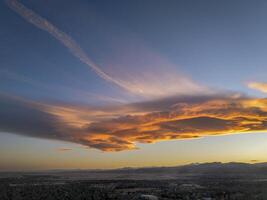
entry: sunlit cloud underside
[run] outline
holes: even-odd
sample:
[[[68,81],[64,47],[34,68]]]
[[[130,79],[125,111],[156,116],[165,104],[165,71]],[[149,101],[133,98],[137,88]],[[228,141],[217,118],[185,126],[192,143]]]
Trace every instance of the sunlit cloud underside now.
[[[136,143],[152,143],[160,141],[183,139],[192,139],[207,136],[253,132],[262,132],[267,130],[267,99],[260,99],[230,96],[203,96],[187,97],[181,98],[177,97],[167,98],[159,100],[120,106],[98,107],[84,107],[73,105],[52,105],[26,101],[17,98],[1,96],[0,131],[10,132],[33,137],[53,139],[74,142],[92,148],[98,149],[104,151],[119,151],[136,149]]]

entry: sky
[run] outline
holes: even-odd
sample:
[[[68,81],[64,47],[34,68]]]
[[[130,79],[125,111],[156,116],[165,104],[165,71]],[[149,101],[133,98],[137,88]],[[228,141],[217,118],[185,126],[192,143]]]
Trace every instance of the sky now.
[[[101,169],[127,167],[170,166],[201,162],[267,162],[267,56],[267,12],[267,2],[263,0],[227,0],[223,1],[211,0],[167,0],[125,0],[90,0],[86,1],[78,0],[0,0],[0,170],[92,169]]]

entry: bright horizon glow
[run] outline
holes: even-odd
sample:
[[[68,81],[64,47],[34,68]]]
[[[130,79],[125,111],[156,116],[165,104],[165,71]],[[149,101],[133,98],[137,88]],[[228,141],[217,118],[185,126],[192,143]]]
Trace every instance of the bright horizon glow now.
[[[206,137],[201,139],[161,142],[154,144],[146,145],[138,144],[142,150],[104,153],[93,149],[86,149],[79,145],[69,143],[43,139],[27,138],[21,136],[17,137],[12,134],[6,134],[5,137],[1,136],[1,141],[11,142],[16,141],[16,147],[8,147],[0,141],[1,151],[0,156],[5,165],[2,165],[0,171],[40,170],[63,169],[113,169],[127,167],[149,167],[176,166],[194,163],[217,162],[222,162],[224,163],[231,162],[258,163],[267,162],[265,151],[267,151],[267,133],[261,133],[251,134],[244,134],[220,136]],[[71,150],[65,151],[60,151],[60,148],[68,148]],[[257,146],[253,145],[257,141]],[[198,148],[193,148],[198,145]]]

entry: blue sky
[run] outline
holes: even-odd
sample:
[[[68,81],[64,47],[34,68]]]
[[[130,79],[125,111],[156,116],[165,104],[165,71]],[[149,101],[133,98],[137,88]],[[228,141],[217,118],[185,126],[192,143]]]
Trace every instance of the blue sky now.
[[[0,169],[40,168],[38,156],[46,158],[47,168],[64,168],[64,162],[71,163],[71,159],[81,154],[80,161],[87,156],[93,158],[92,162],[81,164],[81,168],[103,168],[129,166],[168,165],[211,161],[217,157],[211,157],[203,151],[196,160],[195,156],[206,142],[204,150],[208,151],[216,145],[228,143],[230,151],[224,151],[221,146],[216,152],[223,155],[217,161],[245,161],[256,160],[265,161],[262,155],[267,152],[261,137],[266,137],[265,130],[266,95],[263,91],[266,85],[267,41],[267,2],[262,0],[250,1],[242,0],[232,1],[197,0],[162,1],[149,0],[143,1],[108,0],[89,1],[37,0],[22,1],[9,0],[0,2],[0,42],[0,108],[0,142],[1,158],[4,162]],[[135,120],[156,112],[173,114],[173,109],[177,109],[175,115],[181,121],[176,121],[175,130],[172,124],[154,124],[151,128],[143,124],[131,130],[121,129],[130,116]],[[162,155],[162,161],[154,163],[153,159],[164,145],[178,153],[189,148],[185,153],[190,159],[179,159],[172,155]],[[17,143],[21,152],[25,152],[25,156],[32,152],[37,152],[33,160],[21,161],[17,153]],[[35,20],[42,16],[39,26],[31,22],[30,16],[25,16],[25,10],[33,11]],[[51,153],[64,158],[62,162],[47,159]],[[236,122],[241,117],[254,114],[255,108],[262,111],[243,121]],[[217,110],[210,120],[211,106],[215,101]],[[243,149],[247,156],[235,156],[236,149]],[[45,136],[45,131],[56,125],[56,131]],[[36,125],[31,123],[39,123],[45,130],[29,129]],[[204,107],[197,115],[194,110],[197,106]],[[189,112],[193,119],[201,120],[187,122]],[[254,89],[248,86],[250,82],[258,83]],[[218,128],[209,124],[218,119]],[[108,159],[116,159],[115,164],[107,164]],[[61,152],[59,148],[67,148],[72,150]],[[258,153],[253,159],[250,153],[254,151]],[[134,160],[127,160],[129,155],[134,155]],[[207,137],[207,135],[226,135],[226,136]],[[53,30],[49,32],[45,20]],[[177,114],[180,108],[187,112]],[[64,157],[66,153],[72,154],[68,159]],[[98,159],[102,160],[96,165],[92,164]],[[56,120],[56,124],[50,124],[50,120]],[[228,108],[222,107],[221,99]],[[237,117],[228,121],[237,112]],[[255,124],[248,127],[248,121]],[[33,116],[41,117],[34,121]],[[212,127],[207,130],[203,125]],[[181,134],[182,130],[191,130]],[[69,164],[69,168],[78,166]],[[202,134],[195,134],[196,129]],[[236,134],[245,132],[249,135]],[[233,101],[237,107],[232,108]],[[146,128],[153,132],[148,134]],[[230,128],[223,123],[231,124]],[[249,141],[249,145],[241,140]],[[248,145],[254,146],[253,151]],[[132,127],[136,124],[126,124]],[[144,163],[149,156],[148,163]],[[62,125],[65,130],[61,132]]]
[[[264,81],[265,77],[261,72],[266,69],[266,27],[265,23],[267,15],[265,11],[266,2],[262,1],[253,2],[249,1],[226,1],[222,2],[214,1],[197,2],[193,1],[168,1],[168,3],[159,1],[132,2],[118,1],[114,3],[103,1],[76,2],[64,1],[64,8],[61,1],[29,1],[25,2],[21,1],[74,38],[81,47],[99,64],[110,62],[113,49],[128,49],[127,41],[133,42],[138,39],[142,45],[159,54],[177,67],[177,72],[183,72],[197,81],[213,87],[248,92],[244,86],[244,82],[252,80]],[[2,28],[1,35],[2,52],[1,69],[10,71],[45,84],[49,87],[68,84],[75,88],[96,92],[101,91],[109,92],[110,88],[92,72],[88,71],[84,65],[73,56],[69,55],[68,50],[45,32],[31,25],[7,7],[3,0],[1,7],[1,24]],[[0,89],[11,90],[11,81],[7,80]],[[19,90],[29,90],[29,84],[21,84]],[[32,89],[29,93],[37,94],[36,89]],[[74,82],[78,78],[83,84]],[[47,91],[47,96],[51,96],[51,92]]]

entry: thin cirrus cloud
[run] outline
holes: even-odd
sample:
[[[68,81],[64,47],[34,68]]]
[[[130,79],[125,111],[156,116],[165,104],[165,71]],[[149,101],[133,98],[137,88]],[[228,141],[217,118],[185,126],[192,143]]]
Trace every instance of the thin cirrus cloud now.
[[[118,53],[119,62],[113,62],[117,58],[115,54],[112,55],[114,60],[107,60],[106,64],[107,66],[105,71],[95,63],[79,45],[75,40],[44,18],[39,15],[16,0],[6,0],[7,5],[28,22],[40,29],[45,31],[55,38],[71,52],[77,58],[91,69],[100,77],[105,80],[131,94],[147,97],[160,97],[179,94],[185,95],[192,94],[197,94],[210,93],[211,91],[207,88],[196,83],[189,78],[174,71],[167,70],[171,64],[160,58],[152,52],[141,45],[136,49],[131,49],[136,53],[141,55],[130,56],[128,55],[133,55],[133,52],[128,52],[124,49]],[[128,70],[137,68],[139,66],[139,71],[130,73],[130,76]],[[127,43],[130,47],[129,41],[132,41],[132,46],[136,46],[136,41],[132,40],[127,40]],[[121,69],[127,69],[127,72],[121,74]],[[112,63],[117,66],[109,66],[111,62]],[[132,62],[136,66],[129,66]],[[113,47],[119,46],[118,44],[114,44]],[[127,58],[125,62],[124,62],[123,58]],[[124,66],[119,66],[122,62]],[[153,68],[152,72],[149,68]]]
[[[263,93],[267,93],[267,83],[261,82],[251,82],[247,84],[249,85],[248,86],[249,88],[257,90]]]
[[[9,132],[32,137],[52,139],[71,142],[108,152],[113,151],[120,151],[137,149],[137,143],[153,143],[161,141],[184,139],[192,139],[207,136],[254,132],[262,132],[267,130],[267,99],[242,97],[233,95],[209,95],[210,96],[175,97],[171,97],[158,100],[129,104],[121,106],[95,107],[83,107],[75,105],[55,105],[32,102],[27,101],[13,97],[1,96],[0,101],[0,131],[5,132]]]
[[[22,4],[15,0],[6,0],[7,5],[13,10],[27,21],[42,30],[46,31],[60,42],[67,48],[68,48],[73,55],[77,57],[80,61],[84,63],[89,67],[99,76],[105,80],[113,83],[125,89],[127,89],[127,87],[119,80],[117,80],[113,78],[100,69],[100,67],[95,64],[81,48],[71,37],[64,32],[59,29],[51,23],[30,9],[29,9]]]

